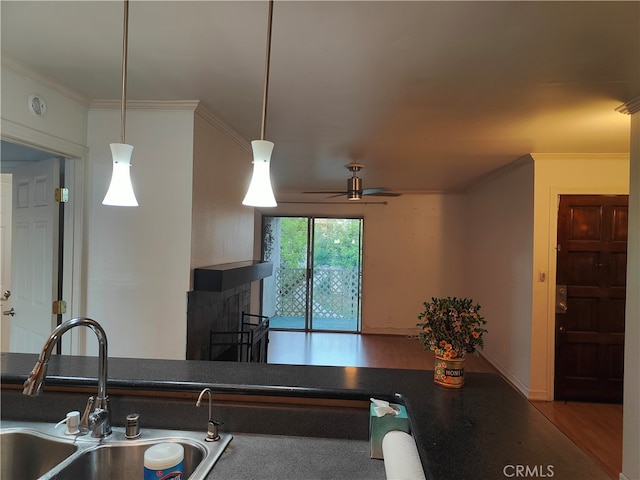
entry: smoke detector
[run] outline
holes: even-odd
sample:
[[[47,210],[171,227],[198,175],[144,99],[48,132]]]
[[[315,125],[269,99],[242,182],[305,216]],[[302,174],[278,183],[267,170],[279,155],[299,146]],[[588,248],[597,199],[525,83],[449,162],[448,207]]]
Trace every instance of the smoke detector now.
[[[42,117],[46,112],[46,103],[44,99],[40,94],[33,94],[29,95],[27,105],[28,109],[31,114],[38,117]]]

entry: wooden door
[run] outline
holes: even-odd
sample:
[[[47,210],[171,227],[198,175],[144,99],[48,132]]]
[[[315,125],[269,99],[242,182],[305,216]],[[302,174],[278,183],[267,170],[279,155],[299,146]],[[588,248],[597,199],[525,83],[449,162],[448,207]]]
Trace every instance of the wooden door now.
[[[628,195],[601,196],[595,195],[563,195],[560,199],[558,217],[557,290],[555,336],[555,399],[560,400],[577,400],[622,403],[625,314]],[[566,296],[566,301],[562,301],[562,287]]]

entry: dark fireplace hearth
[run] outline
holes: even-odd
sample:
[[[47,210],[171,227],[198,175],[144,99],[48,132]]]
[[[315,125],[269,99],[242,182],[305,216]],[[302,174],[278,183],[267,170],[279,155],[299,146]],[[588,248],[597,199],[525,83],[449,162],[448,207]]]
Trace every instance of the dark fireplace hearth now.
[[[250,313],[251,283],[270,276],[272,272],[272,264],[268,262],[246,261],[206,267],[194,269],[193,291],[188,292],[187,315],[187,336],[186,359],[191,360],[206,360],[217,357],[217,352],[210,352],[210,332],[230,332],[240,330],[242,312]]]

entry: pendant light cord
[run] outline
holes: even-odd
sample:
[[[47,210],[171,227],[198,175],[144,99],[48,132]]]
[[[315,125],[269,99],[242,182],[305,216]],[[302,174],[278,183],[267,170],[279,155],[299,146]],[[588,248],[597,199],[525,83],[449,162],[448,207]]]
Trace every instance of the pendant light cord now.
[[[124,0],[124,15],[123,38],[122,68],[122,81],[121,104],[121,132],[120,137],[122,145],[125,143],[126,108],[126,96],[127,74],[128,26],[129,6],[129,0]]]
[[[266,46],[265,76],[264,84],[262,118],[261,131],[261,140],[265,139],[268,94],[270,65],[271,43],[272,27],[273,5],[273,0],[269,0],[268,19],[267,39]]]

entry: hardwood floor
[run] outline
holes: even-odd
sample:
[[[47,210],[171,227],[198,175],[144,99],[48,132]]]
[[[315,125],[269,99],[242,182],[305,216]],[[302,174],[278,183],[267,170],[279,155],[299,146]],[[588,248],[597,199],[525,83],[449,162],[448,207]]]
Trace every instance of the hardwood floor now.
[[[417,339],[393,335],[362,335],[343,333],[330,333],[320,332],[308,333],[276,330],[270,332],[269,342],[268,363],[279,364],[370,367],[404,369],[433,370],[434,360],[433,352],[425,351]],[[469,355],[465,367],[467,371],[494,372],[493,367],[480,356]]]
[[[363,335],[336,333],[313,333],[282,331],[271,331],[268,356],[268,363],[281,364],[343,366],[433,370],[434,356],[432,352],[424,351],[421,344],[415,339],[402,336],[382,335]],[[530,402],[566,435],[590,456],[600,463],[613,480],[617,479],[622,467],[622,405],[584,403],[574,402]],[[470,372],[497,372],[482,356],[471,355],[467,358],[465,369]]]
[[[617,479],[622,469],[622,443],[623,407],[619,404],[603,404],[576,402],[552,401],[554,402],[530,402],[583,450],[600,463],[603,468],[613,479]]]

